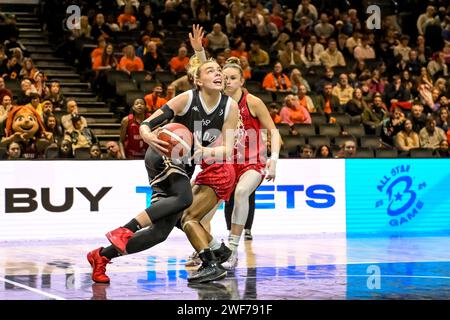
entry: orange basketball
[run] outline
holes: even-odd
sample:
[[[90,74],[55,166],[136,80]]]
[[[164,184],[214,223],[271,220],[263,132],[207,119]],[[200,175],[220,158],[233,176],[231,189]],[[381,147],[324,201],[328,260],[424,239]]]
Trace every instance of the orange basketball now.
[[[168,142],[170,144],[165,148],[169,151],[165,155],[170,158],[175,159],[183,158],[190,155],[193,142],[193,136],[187,127],[182,124],[176,123],[170,123],[162,127],[162,129],[158,135],[158,139]]]

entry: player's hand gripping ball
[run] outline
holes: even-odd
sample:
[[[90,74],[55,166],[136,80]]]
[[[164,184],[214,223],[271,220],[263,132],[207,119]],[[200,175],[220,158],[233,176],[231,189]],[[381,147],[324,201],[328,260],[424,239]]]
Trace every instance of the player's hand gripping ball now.
[[[193,140],[193,136],[187,127],[182,124],[176,123],[170,123],[162,127],[158,134],[158,139],[169,143],[168,147],[164,147],[169,151],[165,155],[170,158],[175,159],[180,159],[190,157]]]

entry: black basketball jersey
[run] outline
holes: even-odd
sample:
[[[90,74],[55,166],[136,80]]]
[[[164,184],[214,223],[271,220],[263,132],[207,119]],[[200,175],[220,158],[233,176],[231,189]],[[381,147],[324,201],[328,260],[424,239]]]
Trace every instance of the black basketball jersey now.
[[[173,122],[180,123],[186,126],[191,132],[195,133],[197,137],[202,137],[202,146],[207,147],[214,143],[221,135],[222,128],[230,107],[231,100],[228,96],[221,94],[218,104],[208,111],[198,91],[194,89],[189,91],[189,100],[182,114],[175,116]]]

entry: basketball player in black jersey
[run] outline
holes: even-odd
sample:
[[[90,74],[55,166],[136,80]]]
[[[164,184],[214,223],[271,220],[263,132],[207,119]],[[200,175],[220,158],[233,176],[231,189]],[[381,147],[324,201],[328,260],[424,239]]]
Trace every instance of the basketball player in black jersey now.
[[[196,155],[203,154],[213,155],[217,158],[226,158],[232,153],[234,142],[234,136],[225,133],[236,129],[238,120],[238,108],[236,102],[221,94],[224,84],[224,79],[220,66],[214,61],[201,62],[194,58],[191,62],[190,72],[198,89],[185,92],[173,98],[142,123],[140,133],[143,139],[150,147],[146,152],[145,163],[151,186],[153,187],[152,204],[124,226],[107,233],[107,238],[113,245],[105,248],[101,247],[88,253],[87,258],[93,269],[92,280],[101,283],[109,283],[110,279],[106,274],[106,265],[114,258],[120,255],[140,252],[164,241],[173,229],[185,209],[189,209],[192,215],[201,215],[198,211],[209,211],[218,201],[216,197],[208,199],[204,192],[200,192],[193,198],[190,180],[194,170],[194,166],[175,161],[161,154],[167,151],[167,143],[158,139],[158,131],[161,126],[170,121],[181,123],[190,129],[201,141],[201,146],[195,151]],[[208,250],[203,253],[203,261],[207,267],[200,276],[193,277],[192,282],[205,282],[223,278],[227,273],[218,265],[227,259],[231,253],[229,249],[219,243],[211,243]],[[208,147],[211,141],[217,141],[220,134],[223,143],[214,147]]]

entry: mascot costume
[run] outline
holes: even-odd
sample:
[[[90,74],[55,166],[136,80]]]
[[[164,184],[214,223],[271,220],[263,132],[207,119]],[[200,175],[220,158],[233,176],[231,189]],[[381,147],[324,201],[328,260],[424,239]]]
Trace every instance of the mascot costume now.
[[[22,148],[22,157],[28,159],[44,158],[45,149],[50,145],[52,138],[52,134],[46,131],[40,116],[34,108],[30,105],[23,106],[17,106],[11,109],[6,120],[5,131],[5,137],[2,138],[1,143],[2,145],[6,145],[14,141],[20,144]]]

